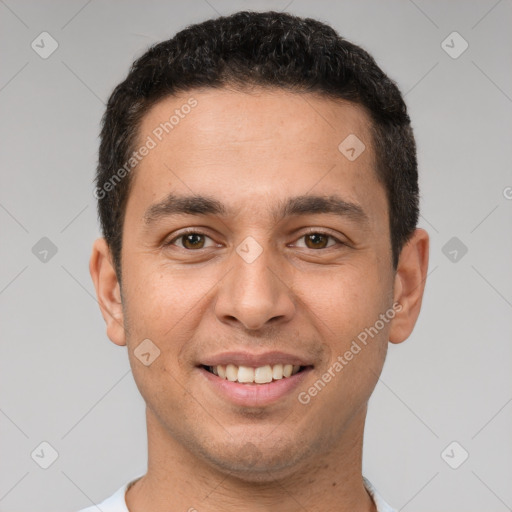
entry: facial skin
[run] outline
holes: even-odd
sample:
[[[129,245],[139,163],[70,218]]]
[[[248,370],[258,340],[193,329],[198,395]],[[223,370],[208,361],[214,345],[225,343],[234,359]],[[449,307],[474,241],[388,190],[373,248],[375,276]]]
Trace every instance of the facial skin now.
[[[385,190],[377,178],[367,116],[361,107],[312,95],[260,89],[244,92],[224,88],[191,91],[159,101],[143,119],[139,138],[141,142],[193,96],[197,104],[136,167],[126,210],[122,251],[122,286],[117,279],[108,248],[103,238],[94,244],[90,267],[110,340],[119,345],[127,345],[133,376],[147,406],[149,472],[131,488],[126,497],[130,512],[196,509],[200,511],[260,510],[359,511],[375,510],[361,479],[362,439],[368,401],[383,367],[388,341],[399,344],[410,335],[419,314],[428,264],[428,234],[419,228],[402,251],[396,273],[392,267],[388,211]],[[233,351],[256,354],[277,350],[302,358],[312,365],[298,388],[265,406],[243,406],[221,395],[198,366],[210,356]],[[295,196],[335,196],[361,207],[367,218],[319,212],[276,219],[271,212]],[[374,324],[397,301],[402,309],[305,405],[298,400],[298,393],[310,389],[348,349],[360,333]],[[148,221],[148,210],[171,194],[207,196],[225,205],[226,215],[155,215]],[[337,148],[349,134],[357,134],[367,149],[351,162]],[[144,339],[151,339],[161,354],[147,367],[133,353]],[[250,235],[263,250],[253,262],[246,262],[235,249]],[[193,228],[200,236],[179,238],[185,228]],[[325,233],[327,237],[306,237],[308,229],[313,233]]]

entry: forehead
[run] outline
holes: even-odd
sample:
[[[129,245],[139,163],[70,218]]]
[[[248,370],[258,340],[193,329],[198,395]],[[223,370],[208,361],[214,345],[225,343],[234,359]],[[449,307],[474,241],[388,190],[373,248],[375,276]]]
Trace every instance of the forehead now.
[[[177,142],[186,137],[188,147],[204,152],[209,150],[217,154],[224,151],[234,152],[248,140],[255,152],[265,148],[272,149],[279,145],[280,152],[297,151],[298,144],[306,144],[304,152],[314,146],[330,146],[332,152],[336,150],[343,137],[353,134],[363,140],[367,148],[371,147],[370,120],[363,106],[349,102],[311,93],[297,93],[275,88],[254,88],[242,91],[225,88],[215,89],[197,89],[164,98],[155,104],[143,118],[139,132],[139,139],[151,134],[160,143],[172,145],[173,140]],[[193,158],[198,153],[191,153],[188,158]]]
[[[139,129],[138,146],[149,143],[152,147],[137,166],[134,174],[129,204],[134,194],[145,203],[154,202],[172,192],[205,194],[218,197],[223,202],[241,208],[250,206],[249,199],[261,209],[261,200],[266,200],[270,196],[303,195],[314,191],[316,195],[330,193],[335,185],[342,187],[346,198],[355,202],[372,202],[375,194],[382,196],[383,191],[375,173],[375,161],[370,133],[370,118],[361,106],[309,93],[301,94],[278,89],[255,89],[244,91],[222,88],[194,90],[167,97],[155,104],[143,118]],[[360,155],[354,160],[352,148]]]

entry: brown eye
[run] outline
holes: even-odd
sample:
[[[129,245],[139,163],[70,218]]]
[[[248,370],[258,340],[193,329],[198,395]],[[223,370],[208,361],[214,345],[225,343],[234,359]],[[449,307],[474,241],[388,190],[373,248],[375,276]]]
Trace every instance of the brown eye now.
[[[306,247],[310,249],[322,249],[327,247],[328,239],[333,237],[329,235],[321,233],[312,233],[302,236],[305,240]]]
[[[183,239],[183,247],[187,249],[198,249],[203,248],[204,244],[204,235],[196,233],[191,233],[189,234],[183,235],[179,238]]]
[[[164,245],[168,246],[177,245],[177,246],[187,250],[199,250],[204,248],[211,247],[213,242],[210,237],[199,232],[191,231],[182,234],[176,237],[169,242]],[[210,241],[210,245],[205,245],[209,242],[206,241]]]

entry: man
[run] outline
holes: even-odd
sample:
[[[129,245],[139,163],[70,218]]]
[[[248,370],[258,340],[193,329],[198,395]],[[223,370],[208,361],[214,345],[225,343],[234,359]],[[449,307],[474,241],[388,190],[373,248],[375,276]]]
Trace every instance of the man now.
[[[148,470],[97,506],[104,512],[239,511],[392,511],[362,473],[362,443],[367,404],[384,364],[388,342],[401,343],[409,336],[419,315],[428,264],[429,237],[418,228],[418,182],[415,143],[406,107],[398,89],[365,51],[338,36],[333,29],[317,21],[274,12],[258,13],[242,12],[188,27],[169,40],[156,45],[134,63],[127,78],[112,92],[103,121],[96,192],[104,237],[95,242],[89,267],[111,342],[127,346],[134,379],[147,405]]]

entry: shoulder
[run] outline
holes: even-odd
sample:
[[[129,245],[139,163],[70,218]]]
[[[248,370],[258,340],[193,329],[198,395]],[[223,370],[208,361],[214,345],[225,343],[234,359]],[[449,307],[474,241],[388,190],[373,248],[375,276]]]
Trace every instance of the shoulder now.
[[[370,481],[363,476],[364,484],[368,492],[372,498],[376,506],[377,512],[396,512],[395,509],[390,506],[380,495]]]
[[[129,512],[126,504],[125,497],[126,492],[129,487],[136,481],[142,477],[142,475],[135,479],[128,482],[115,491],[113,494],[101,502],[80,510],[77,512],[98,512],[98,509],[104,512]]]

